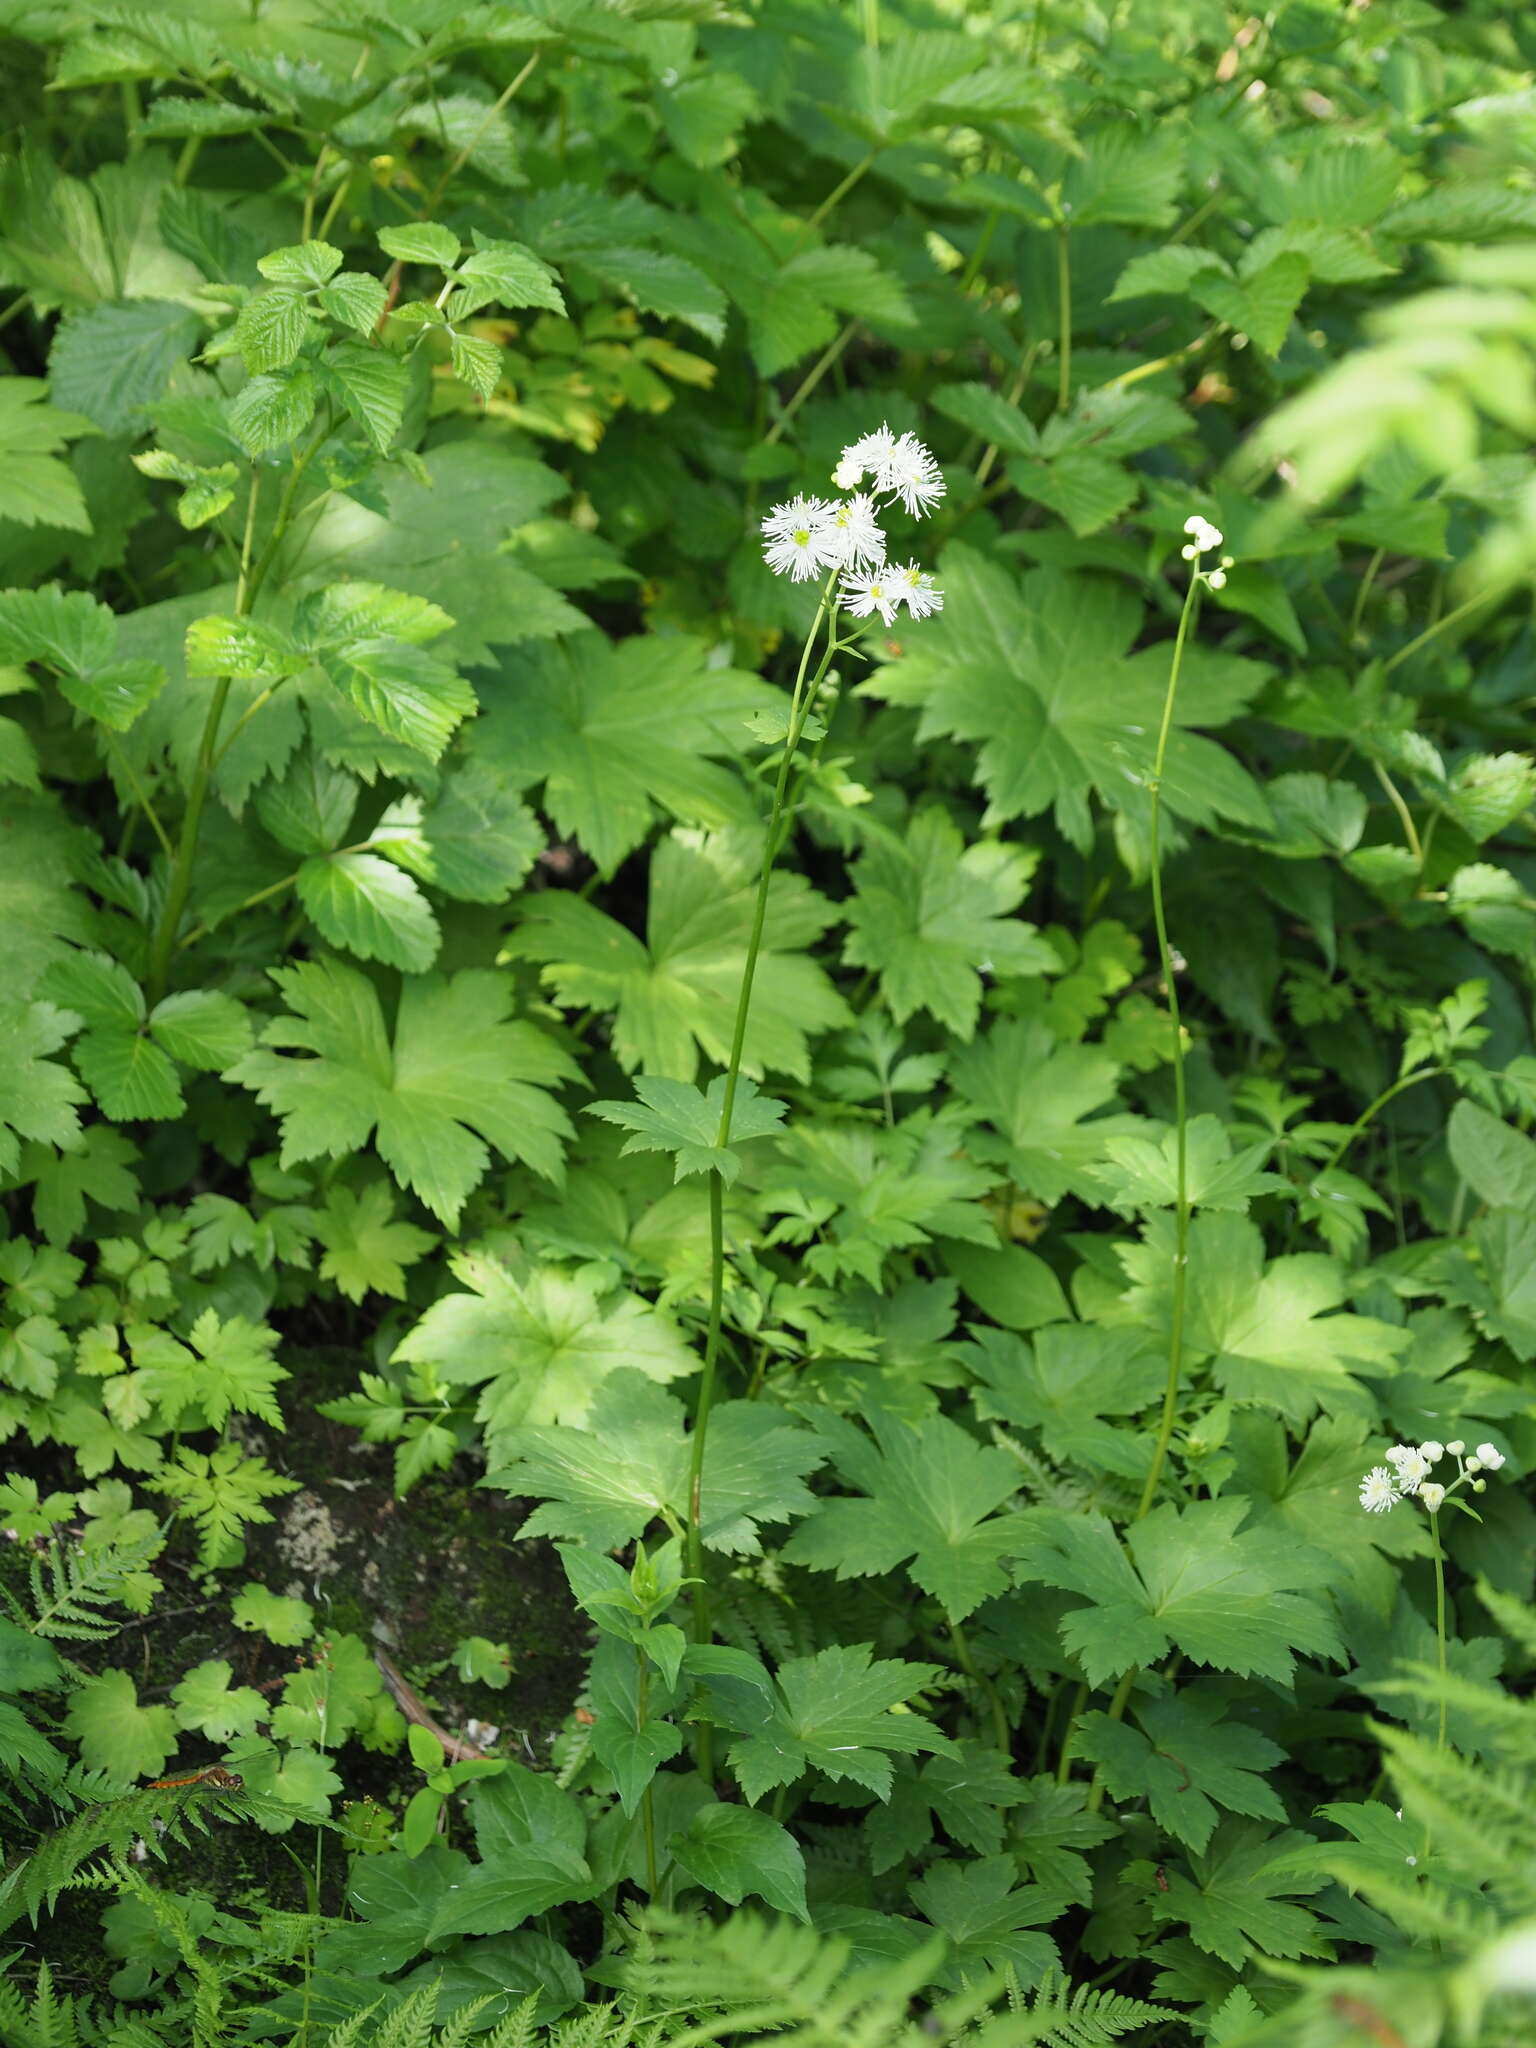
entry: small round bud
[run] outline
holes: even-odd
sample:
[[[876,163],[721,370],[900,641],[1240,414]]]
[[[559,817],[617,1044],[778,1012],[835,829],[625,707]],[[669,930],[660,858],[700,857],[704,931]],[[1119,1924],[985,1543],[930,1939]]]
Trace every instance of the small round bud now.
[[[1481,1494],[1486,1491],[1487,1484],[1486,1480],[1479,1477],[1472,1481],[1472,1490],[1476,1493]]]

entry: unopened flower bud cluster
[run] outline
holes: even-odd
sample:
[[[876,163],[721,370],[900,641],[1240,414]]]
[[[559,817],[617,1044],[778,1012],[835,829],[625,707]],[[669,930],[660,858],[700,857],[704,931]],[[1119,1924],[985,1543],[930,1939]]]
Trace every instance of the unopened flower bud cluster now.
[[[1190,538],[1180,552],[1183,559],[1197,565],[1196,572],[1211,590],[1219,590],[1225,586],[1227,572],[1233,565],[1233,557],[1222,554],[1216,567],[1204,570],[1199,568],[1200,558],[1221,548],[1224,540],[1223,532],[1199,515],[1192,515],[1184,524],[1184,532]]]
[[[924,618],[942,609],[943,593],[914,560],[900,565],[888,562],[882,518],[895,502],[916,518],[929,513],[945,493],[944,481],[931,451],[911,432],[894,435],[885,424],[845,447],[832,478],[837,488],[853,495],[837,500],[801,495],[774,507],[762,521],[765,562],[773,572],[800,582],[838,570],[841,607],[854,617],[878,616],[889,627],[904,603],[913,618]]]
[[[1486,1489],[1485,1473],[1498,1471],[1505,1462],[1505,1456],[1493,1443],[1481,1443],[1469,1455],[1461,1439],[1443,1443],[1432,1439],[1417,1446],[1395,1445],[1386,1452],[1388,1462],[1366,1473],[1360,1483],[1360,1505],[1370,1513],[1388,1512],[1404,1498],[1417,1497],[1429,1513],[1437,1513],[1451,1495],[1465,1486],[1478,1494]],[[1431,1477],[1434,1467],[1447,1457],[1454,1458],[1458,1472],[1448,1483]]]

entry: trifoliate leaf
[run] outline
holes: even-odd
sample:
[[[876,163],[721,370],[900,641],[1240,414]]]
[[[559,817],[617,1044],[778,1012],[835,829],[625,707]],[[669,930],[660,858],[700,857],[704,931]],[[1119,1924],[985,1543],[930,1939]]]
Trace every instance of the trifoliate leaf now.
[[[85,1678],[71,1693],[63,1731],[79,1743],[83,1762],[121,1785],[136,1778],[157,1776],[177,1746],[176,1724],[171,1708],[162,1704],[140,1706],[133,1678],[123,1670],[111,1670]]]
[[[620,1367],[601,1383],[582,1427],[527,1427],[508,1430],[501,1438],[501,1452],[509,1462],[488,1472],[486,1482],[515,1496],[543,1501],[519,1533],[569,1537],[598,1550],[615,1549],[640,1537],[658,1516],[680,1523],[687,1521],[692,1449],[682,1404],[644,1375]],[[703,1467],[700,1525],[706,1547],[742,1555],[759,1555],[758,1524],[785,1521],[809,1511],[814,1504],[803,1478],[828,1455],[824,1442],[758,1403],[729,1400],[711,1414]]]
[[[561,832],[576,837],[606,875],[648,834],[659,812],[711,828],[747,823],[752,813],[740,783],[716,762],[741,748],[741,722],[751,711],[771,708],[779,698],[754,677],[733,669],[705,668],[702,643],[680,635],[639,637],[612,644],[587,631],[544,650],[512,657],[473,735],[472,754],[497,766],[518,790],[544,786],[544,806]]]
[[[395,1202],[387,1183],[374,1179],[356,1194],[342,1185],[333,1186],[327,1193],[325,1208],[314,1215],[314,1236],[324,1248],[319,1275],[335,1282],[344,1297],[359,1303],[370,1290],[403,1300],[406,1290],[404,1268],[418,1262],[437,1243],[432,1234],[409,1222],[395,1220]]]
[[[1218,1821],[1217,1808],[1283,1822],[1287,1816],[1283,1803],[1262,1774],[1284,1760],[1285,1751],[1258,1730],[1227,1719],[1228,1701],[1200,1682],[1134,1708],[1137,1727],[1097,1712],[1080,1717],[1074,1742],[1076,1753],[1101,1765],[1106,1789],[1115,1800],[1147,1797],[1154,1818],[1167,1832],[1197,1850],[1204,1849]]]
[[[770,1907],[808,1922],[803,1853],[790,1832],[766,1814],[734,1804],[717,1803],[701,1808],[691,1819],[685,1832],[672,1837],[668,1846],[678,1869],[706,1890],[736,1906],[748,1895],[764,1899]]]
[[[326,941],[364,959],[376,959],[409,973],[425,972],[437,955],[441,935],[435,916],[415,882],[397,867],[369,852],[346,851],[312,856],[299,869],[295,887],[306,912]]]
[[[915,1427],[876,1412],[869,1418],[874,1442],[841,1416],[822,1418],[818,1430],[840,1475],[866,1498],[829,1499],[794,1531],[782,1553],[786,1560],[817,1570],[834,1570],[839,1578],[880,1575],[905,1562],[911,1578],[941,1603],[952,1621],[962,1620],[985,1600],[1005,1590],[1010,1578],[1001,1561],[1011,1552],[1017,1533],[1016,1517],[993,1513],[1017,1492],[1020,1469],[1004,1450],[982,1445],[953,1422],[938,1416]]]
[[[856,894],[845,912],[850,929],[843,956],[850,965],[879,970],[881,991],[898,1024],[922,1008],[962,1039],[972,1037],[980,1004],[983,972],[1000,976],[1049,973],[1059,965],[1058,956],[1030,925],[1012,916],[1023,898],[1035,859],[1026,850],[983,841],[967,846],[961,832],[941,810],[921,812],[908,826],[905,840],[871,826],[854,875]]]
[[[231,462],[209,467],[197,466],[161,448],[137,452],[131,459],[142,473],[158,480],[173,481],[185,486],[176,504],[176,514],[180,524],[190,530],[206,524],[233,503],[238,475],[237,466]]]
[[[634,1083],[639,1102],[606,1101],[589,1104],[586,1111],[632,1132],[621,1152],[663,1151],[674,1154],[674,1182],[694,1173],[717,1171],[728,1184],[738,1177],[741,1162],[733,1144],[772,1133],[782,1125],[786,1104],[759,1094],[754,1083],[743,1077],[738,1083],[730,1119],[730,1145],[718,1143],[727,1084],[725,1075],[716,1076],[705,1092],[690,1084],[652,1075],[640,1075]]]
[[[670,1318],[630,1293],[605,1291],[594,1277],[541,1265],[520,1283],[486,1253],[464,1253],[449,1261],[457,1277],[476,1291],[444,1295],[411,1330],[393,1355],[401,1360],[433,1366],[439,1377],[454,1385],[486,1384],[476,1414],[486,1429],[490,1464],[502,1463],[505,1434],[521,1427],[556,1423],[578,1427],[585,1424],[602,1381],[619,1367],[629,1367],[663,1383],[695,1371],[698,1362]]]
[[[942,578],[948,597],[944,615],[925,631],[921,649],[881,669],[859,692],[920,708],[919,742],[944,734],[979,743],[978,774],[989,799],[987,825],[1053,810],[1062,833],[1082,851],[1091,843],[1090,791],[1123,820],[1138,864],[1143,857],[1152,763],[1168,676],[1168,651],[1159,645],[1128,653],[1142,626],[1142,606],[1123,585],[1049,569],[1030,571],[1022,582],[972,550],[955,544],[943,555]],[[1220,816],[1261,827],[1269,815],[1258,788],[1228,752],[1186,728],[1227,723],[1256,692],[1267,675],[1261,664],[1191,648],[1184,664],[1162,782],[1164,808],[1194,825],[1209,826]]]
[[[571,892],[545,891],[527,900],[525,917],[508,942],[505,956],[540,960],[562,1003],[616,1010],[612,1042],[622,1065],[686,1082],[694,1079],[700,1051],[723,1067],[730,1057],[737,999],[754,924],[761,841],[756,833],[705,836],[677,833],[662,842],[652,856],[646,943]],[[836,916],[831,905],[796,876],[777,872],[771,879],[743,1058],[748,1072],[783,1071],[804,1079],[810,1072],[808,1036],[849,1022],[849,1012],[822,969],[803,953]]]
[[[283,1120],[282,1163],[355,1154],[375,1132],[377,1149],[395,1176],[450,1226],[489,1163],[490,1147],[551,1179],[558,1176],[570,1123],[547,1089],[578,1074],[570,1059],[534,1026],[508,1019],[512,992],[502,977],[470,970],[451,977],[424,976],[405,983],[391,1044],[377,992],[359,972],[325,959],[272,972],[293,1013],[267,1027],[260,1047],[233,1066],[228,1077],[250,1088]]]
[[[45,665],[56,675],[61,693],[76,709],[119,732],[127,729],[164,686],[165,672],[158,662],[113,660],[117,624],[109,608],[82,592],[65,593],[55,583],[36,590],[0,592],[0,660]]]
[[[1070,1515],[1056,1509],[1030,1508],[1021,1513],[1015,1576],[1021,1584],[1042,1583],[1084,1595],[1090,1604],[1067,1613],[1061,1623],[1062,1641],[1081,1663],[1090,1683],[1096,1686],[1134,1666],[1155,1663],[1175,1646],[1192,1662],[1289,1683],[1298,1650],[1314,1656],[1342,1656],[1332,1612],[1319,1599],[1317,1568],[1308,1551],[1277,1548],[1267,1531],[1242,1530],[1249,1504],[1240,1498],[1158,1508],[1127,1530],[1124,1548],[1109,1521],[1097,1513]]]

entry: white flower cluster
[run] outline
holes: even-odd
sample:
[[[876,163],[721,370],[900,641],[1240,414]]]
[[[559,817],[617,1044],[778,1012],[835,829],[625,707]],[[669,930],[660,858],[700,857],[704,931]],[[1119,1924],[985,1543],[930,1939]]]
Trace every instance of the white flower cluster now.
[[[1418,1446],[1395,1445],[1386,1452],[1388,1463],[1371,1469],[1360,1481],[1360,1505],[1369,1513],[1389,1512],[1402,1499],[1416,1496],[1429,1513],[1438,1513],[1448,1496],[1466,1484],[1476,1493],[1486,1489],[1482,1473],[1499,1471],[1506,1458],[1492,1443],[1482,1443],[1469,1455],[1463,1441],[1457,1439],[1445,1444],[1433,1439]],[[1457,1477],[1447,1485],[1429,1477],[1436,1464],[1447,1455],[1457,1460]]]
[[[1233,557],[1222,555],[1217,567],[1200,572],[1198,565],[1201,556],[1221,548],[1224,540],[1223,532],[1197,514],[1187,519],[1183,529],[1189,540],[1181,550],[1182,559],[1197,564],[1197,574],[1201,575],[1209,588],[1219,590],[1225,586],[1227,570],[1233,566]]]
[[[800,495],[777,506],[762,520],[765,562],[772,571],[801,582],[833,570],[840,571],[839,595],[842,608],[857,618],[878,615],[886,626],[892,625],[903,603],[913,618],[924,618],[942,609],[943,593],[915,561],[896,566],[888,562],[881,516],[898,501],[914,518],[926,515],[945,493],[944,481],[931,451],[911,432],[895,435],[886,424],[845,447],[832,479],[837,488],[853,495],[839,500]]]

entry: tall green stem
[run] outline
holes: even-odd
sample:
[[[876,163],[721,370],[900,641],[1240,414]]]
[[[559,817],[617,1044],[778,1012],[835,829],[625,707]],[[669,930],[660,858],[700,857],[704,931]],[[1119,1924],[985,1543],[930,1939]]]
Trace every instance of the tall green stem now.
[[[227,674],[216,681],[209,701],[164,904],[153,944],[147,987],[148,1002],[152,1008],[162,997],[191,885],[202,813],[219,753],[219,734],[232,680]],[[259,555],[253,560],[256,517],[262,472],[252,471],[242,543],[234,609],[237,618],[250,615],[290,524],[297,494],[305,471],[329,432],[329,415],[325,415],[303,452],[294,459],[271,532]]]
[[[1437,1510],[1428,1514],[1432,1540],[1436,1595],[1437,1666],[1440,1682],[1438,1709],[1437,1749],[1444,1750],[1447,1741],[1448,1699],[1446,1688],[1448,1672],[1444,1555],[1439,1533]]]
[[[1059,305],[1059,363],[1058,410],[1065,411],[1069,408],[1071,396],[1072,306],[1069,236],[1069,228],[1063,221],[1057,228],[1057,258]]]
[[[1133,1522],[1145,1516],[1154,1502],[1176,1420],[1187,1287],[1187,1249],[1190,1214],[1187,1179],[1187,1095],[1178,986],[1166,923],[1161,860],[1161,825],[1163,776],[1185,646],[1198,601],[1200,575],[1192,572],[1177,630],[1154,759],[1149,812],[1149,854],[1151,893],[1159,960],[1172,1024],[1176,1133],[1175,1188],[1175,1243],[1170,1314],[1168,1374],[1152,1461]]]
[[[810,703],[832,657],[836,634],[831,634],[816,673],[808,678],[814,644],[832,610],[836,570],[828,575],[814,619],[803,648],[792,695],[783,752],[776,777],[728,1060],[717,1144],[728,1146],[758,960],[761,948],[774,862],[778,852],[793,762]],[[686,1553],[689,1575],[694,1581],[692,1618],[695,1640],[708,1641],[711,1633],[707,1588],[704,1579],[701,1530],[702,1480],[709,1419],[714,1396],[721,1327],[724,1271],[723,1182],[718,1174],[709,1175],[711,1258],[710,1306],[702,1371],[692,1437]],[[706,1735],[701,1729],[701,1770]]]

